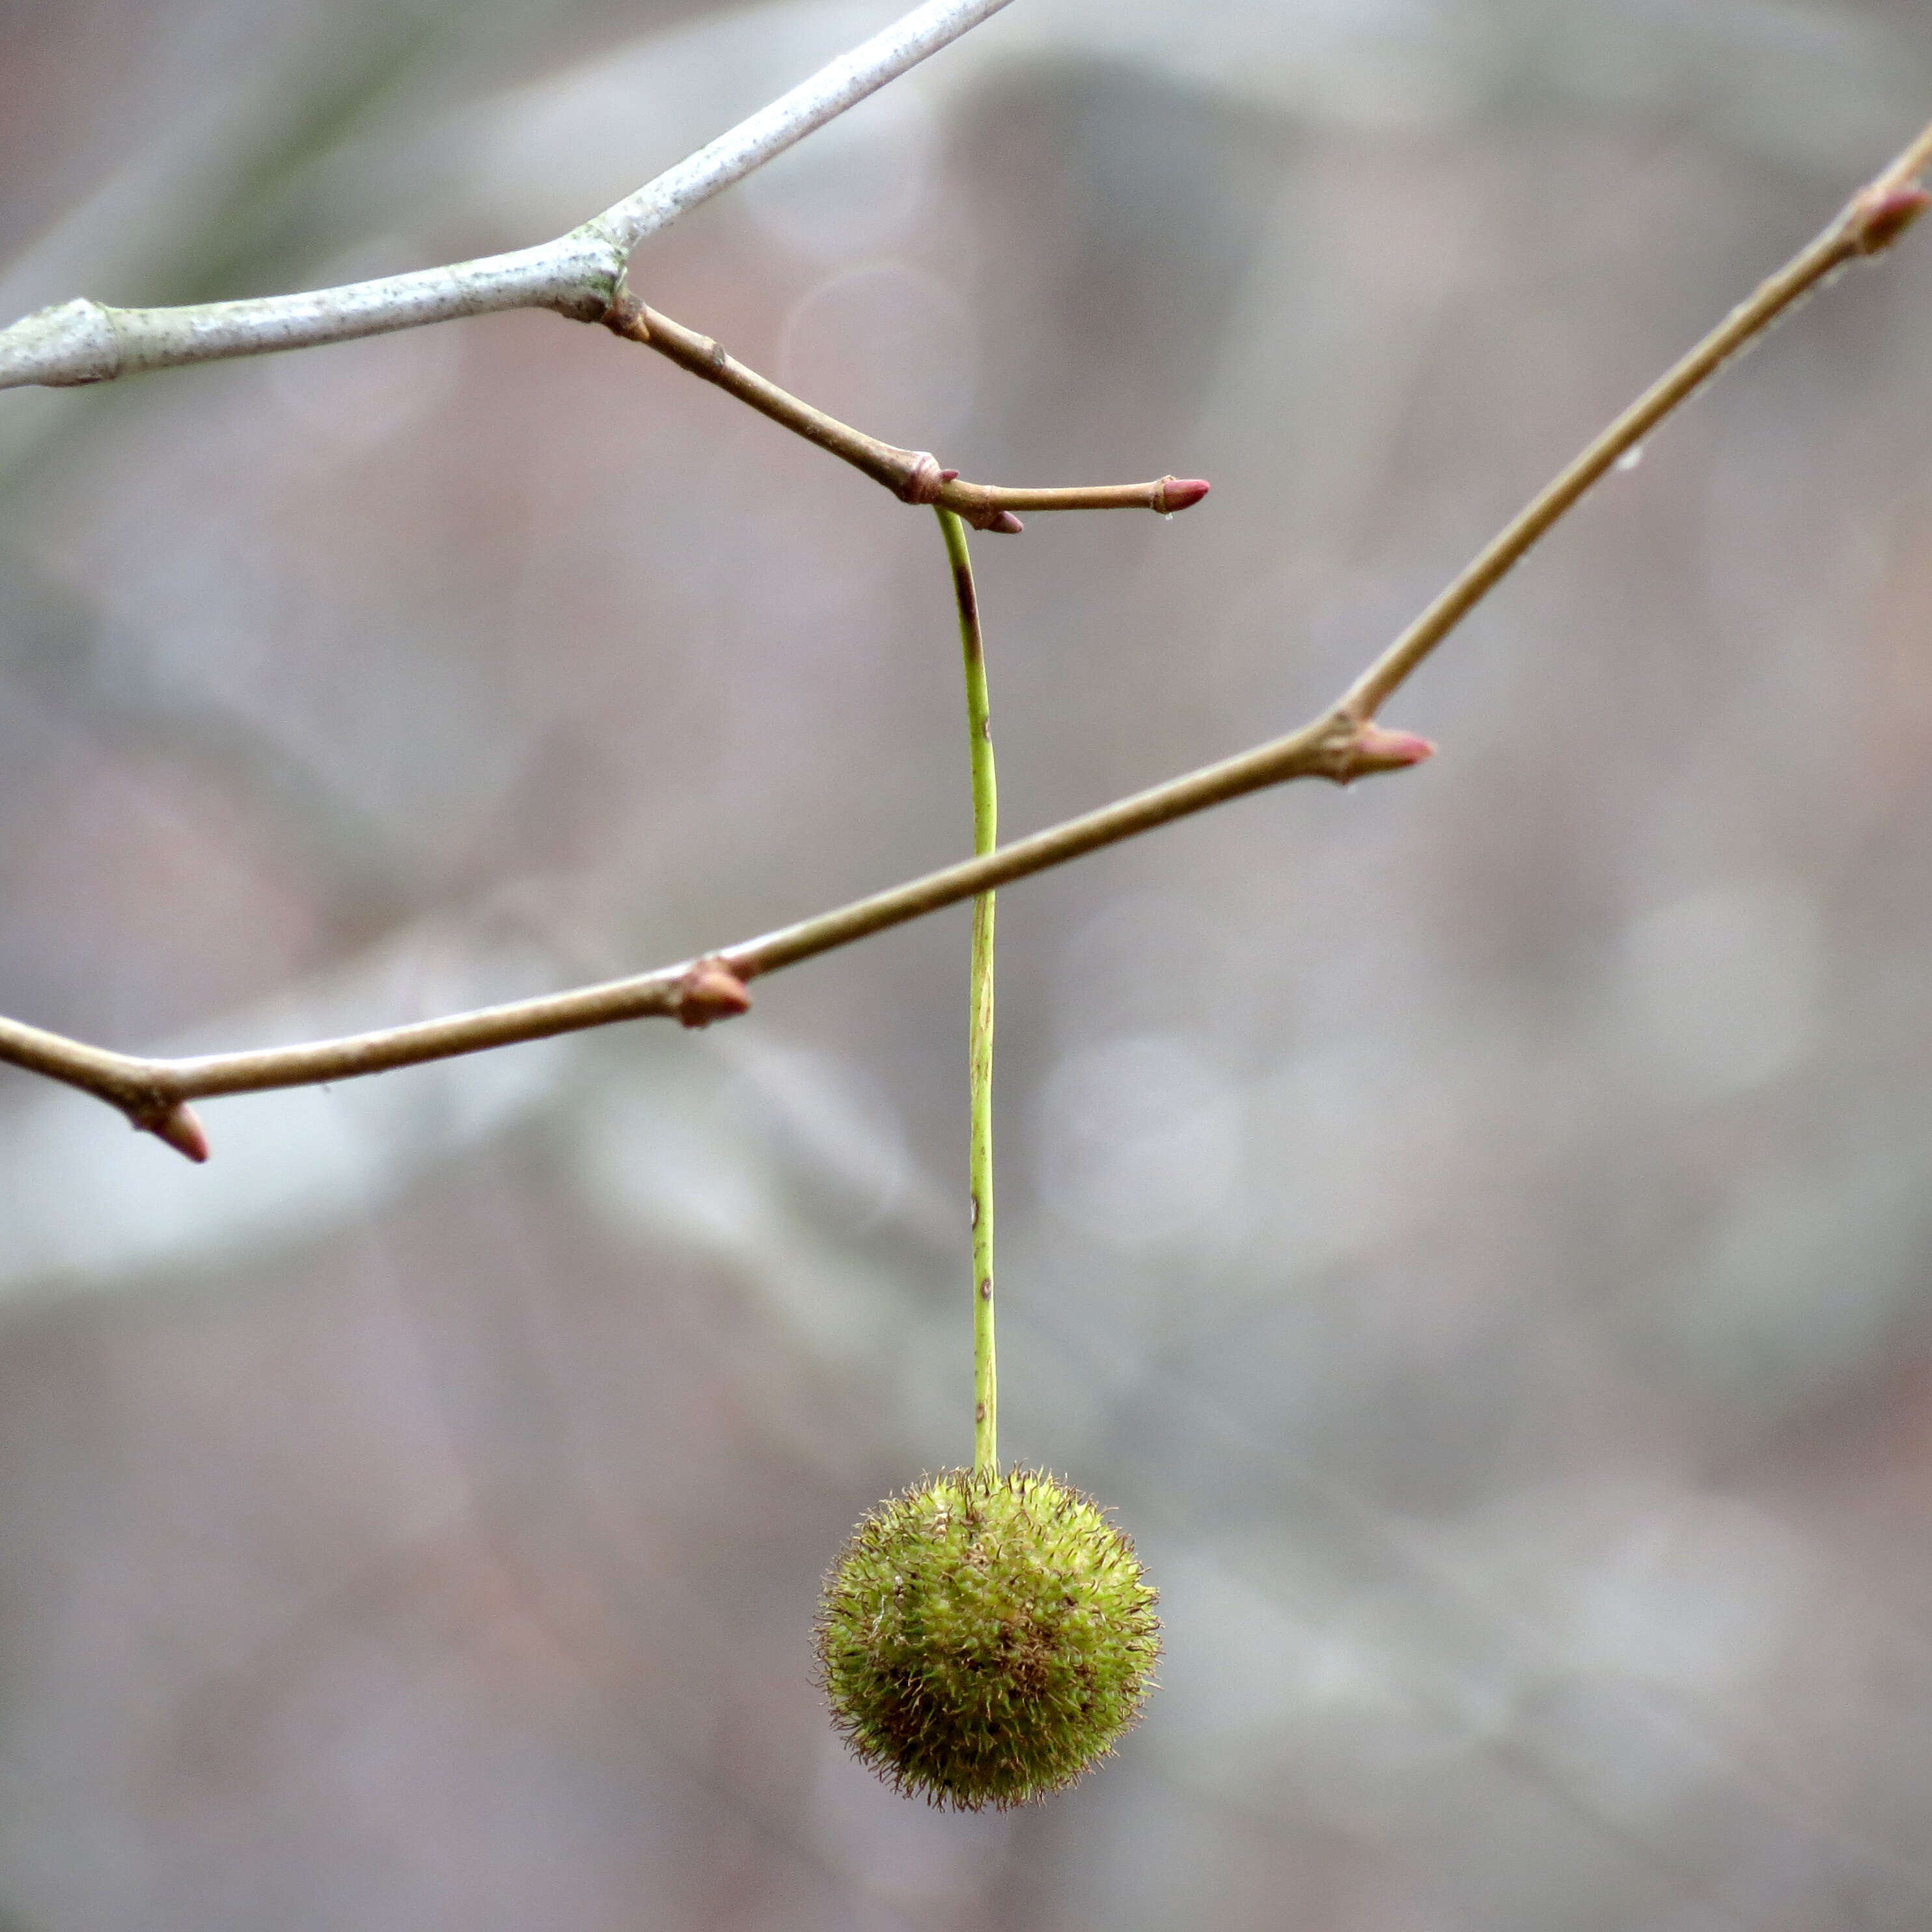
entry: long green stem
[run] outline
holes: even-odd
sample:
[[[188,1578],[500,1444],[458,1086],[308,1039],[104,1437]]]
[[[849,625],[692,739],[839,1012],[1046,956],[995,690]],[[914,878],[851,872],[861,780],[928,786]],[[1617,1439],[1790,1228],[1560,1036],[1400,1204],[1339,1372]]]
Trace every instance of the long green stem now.
[[[994,1334],[994,1219],[992,1095],[994,1013],[994,893],[988,890],[975,897],[970,959],[969,1058],[970,1132],[969,1166],[973,1255],[976,1473],[997,1474],[997,1379]],[[958,614],[965,677],[976,856],[992,854],[997,844],[997,788],[983,642],[965,526],[953,512],[935,506],[950,559]]]

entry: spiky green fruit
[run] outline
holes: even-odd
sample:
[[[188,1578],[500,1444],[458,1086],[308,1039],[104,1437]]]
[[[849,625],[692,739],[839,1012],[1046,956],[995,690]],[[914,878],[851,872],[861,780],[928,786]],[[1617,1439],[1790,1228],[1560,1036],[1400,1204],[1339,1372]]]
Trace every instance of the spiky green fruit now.
[[[859,1523],[826,1580],[816,1630],[819,1675],[836,1725],[856,1756],[902,1791],[966,1810],[1022,1804],[1070,1784],[1101,1758],[1138,1717],[1160,1649],[1156,1600],[1130,1540],[1084,1495],[1035,1471],[981,1474],[956,1469],[879,1504]]]

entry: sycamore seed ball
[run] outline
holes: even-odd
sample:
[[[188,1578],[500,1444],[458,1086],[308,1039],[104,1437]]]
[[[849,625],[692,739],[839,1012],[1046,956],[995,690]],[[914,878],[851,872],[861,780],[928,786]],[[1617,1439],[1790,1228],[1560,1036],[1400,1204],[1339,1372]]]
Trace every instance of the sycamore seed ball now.
[[[1088,1497],[1040,1472],[1017,1469],[999,1474],[949,1471],[878,1505],[858,1525],[826,1580],[816,1630],[818,1670],[837,1726],[856,1755],[902,1791],[962,1810],[1013,1807],[1067,1786],[1103,1756],[1138,1718],[1160,1649],[1156,1600],[1130,1539]]]

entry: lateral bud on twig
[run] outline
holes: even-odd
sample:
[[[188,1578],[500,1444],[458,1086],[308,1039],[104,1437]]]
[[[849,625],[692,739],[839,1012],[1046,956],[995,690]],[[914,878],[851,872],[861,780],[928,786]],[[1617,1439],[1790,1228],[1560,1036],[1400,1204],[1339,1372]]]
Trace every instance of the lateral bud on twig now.
[[[1880,254],[1892,247],[1932,202],[1932,195],[1916,184],[1908,182],[1868,188],[1853,199],[1848,212],[1853,236],[1859,254],[1868,256]]]
[[[1359,777],[1411,767],[1429,759],[1437,748],[1432,742],[1417,734],[1386,729],[1372,720],[1354,720],[1344,715],[1337,718],[1317,754],[1312,768],[1318,775],[1345,787]]]
[[[676,992],[674,1010],[681,1024],[687,1029],[702,1029],[717,1021],[739,1016],[750,1010],[752,999],[741,978],[725,960],[712,957],[697,962],[685,973]]]
[[[942,467],[931,452],[902,451],[882,445],[891,463],[906,464],[905,474],[894,490],[901,500],[915,506],[932,506],[944,502],[966,523],[982,531],[1000,534],[1020,534],[1024,527],[1018,517],[988,500],[995,493],[985,486],[968,484],[958,491],[948,489],[960,478],[958,469]]]
[[[163,1106],[133,1121],[137,1130],[150,1132],[196,1164],[205,1163],[209,1158],[210,1148],[203,1125],[191,1106],[184,1101]]]
[[[945,484],[957,479],[959,472],[956,469],[942,469],[932,452],[911,452],[914,460],[906,477],[896,491],[900,500],[911,505],[930,506],[938,502]]]

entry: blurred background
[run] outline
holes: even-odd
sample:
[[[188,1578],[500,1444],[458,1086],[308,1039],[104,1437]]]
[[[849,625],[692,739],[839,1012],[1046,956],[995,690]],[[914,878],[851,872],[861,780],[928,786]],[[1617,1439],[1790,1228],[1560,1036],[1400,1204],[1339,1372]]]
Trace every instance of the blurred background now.
[[[1417,773],[1250,799],[1003,894],[998,1088],[1003,1445],[1115,1508],[1163,1589],[1165,1686],[1114,1763],[1023,1814],[944,1816],[896,1798],[843,1759],[809,1682],[809,1626],[821,1572],[864,1508],[970,1448],[963,908],[759,984],[752,1016],[701,1036],[645,1024],[341,1088],[208,1106],[215,1160],[196,1171],[93,1102],[0,1071],[0,1926],[11,1932],[1248,1928],[1335,1932],[1916,1932],[1932,1903],[1932,242],[1920,236],[1808,306],[1600,489],[1387,713],[1443,748]],[[1826,219],[1932,112],[1932,26],[1909,0],[1026,0],[639,254],[636,290],[829,410],[983,478],[1031,484],[1203,474],[1215,494],[1187,518],[1048,518],[979,547],[1006,830],[1025,831],[1300,722],[1607,416]],[[527,314],[87,390],[0,395],[0,1011],[128,1049],[196,1050],[300,1039],[643,968],[744,937],[959,856],[970,844],[956,633],[932,520],[603,332]],[[131,304],[274,292],[522,244],[572,226],[896,14],[898,1],[67,0],[0,10],[0,316],[81,293]]]

